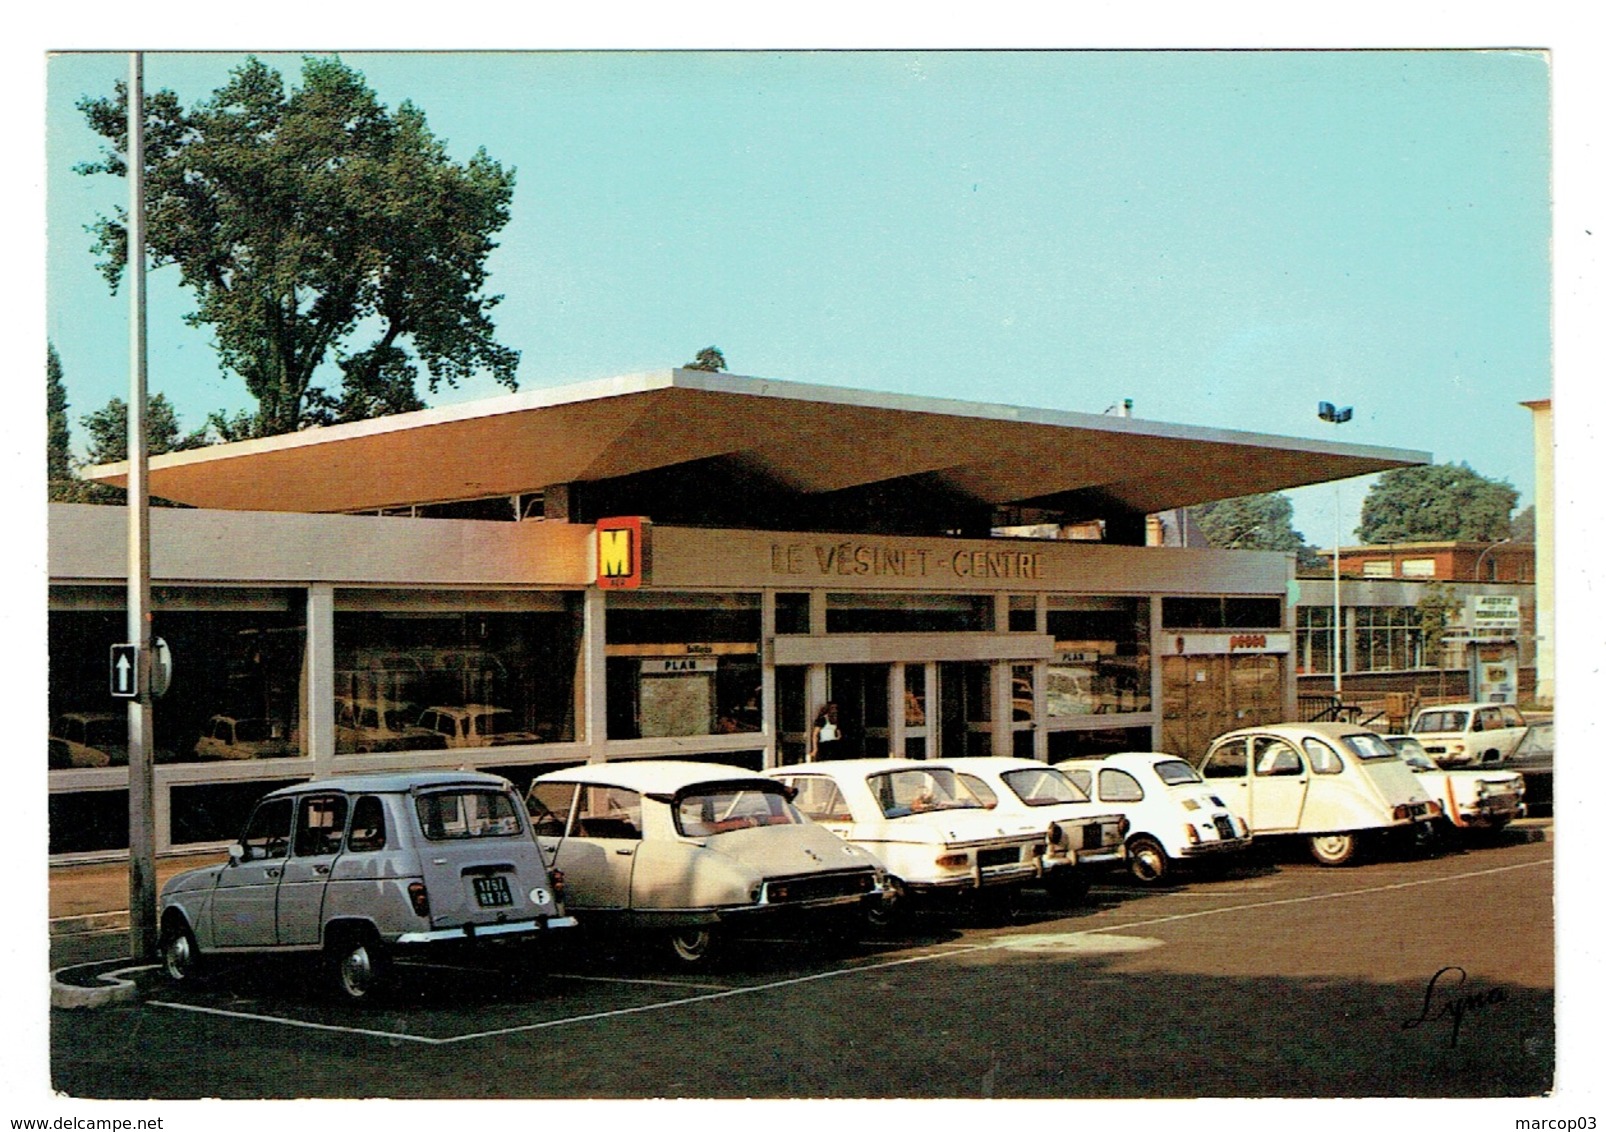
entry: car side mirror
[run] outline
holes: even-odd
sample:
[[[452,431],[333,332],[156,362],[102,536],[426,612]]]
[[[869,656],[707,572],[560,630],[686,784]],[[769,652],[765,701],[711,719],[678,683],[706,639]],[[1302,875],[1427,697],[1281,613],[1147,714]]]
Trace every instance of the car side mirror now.
[[[249,848],[240,843],[233,843],[228,848],[229,865],[236,865],[244,861],[249,859]]]

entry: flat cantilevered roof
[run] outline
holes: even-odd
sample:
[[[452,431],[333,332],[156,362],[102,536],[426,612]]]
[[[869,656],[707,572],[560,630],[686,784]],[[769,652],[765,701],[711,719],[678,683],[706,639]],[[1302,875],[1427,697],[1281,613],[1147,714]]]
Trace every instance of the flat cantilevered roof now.
[[[821,496],[899,482],[965,504],[1142,514],[1430,462],[1427,452],[1335,443],[1118,417],[839,388],[683,369],[674,369],[520,392],[500,397],[153,457],[148,488],[156,496],[203,508],[307,512],[348,512],[521,493],[661,473],[713,461],[798,496]],[[89,469],[88,478],[124,487],[127,462]]]

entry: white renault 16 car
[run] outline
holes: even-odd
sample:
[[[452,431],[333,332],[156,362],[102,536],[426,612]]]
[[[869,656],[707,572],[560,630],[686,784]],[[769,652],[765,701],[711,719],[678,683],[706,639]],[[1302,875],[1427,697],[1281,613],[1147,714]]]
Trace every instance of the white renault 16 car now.
[[[1128,822],[1122,814],[1094,804],[1088,793],[1062,770],[1031,759],[1005,756],[936,759],[925,765],[948,767],[955,771],[962,789],[988,810],[1003,814],[1033,817],[1046,828],[1047,844],[1044,857],[1044,885],[1055,895],[1068,901],[1082,898],[1094,882],[1107,880],[1125,865]]]
[[[581,766],[537,776],[525,797],[545,859],[565,876],[567,900],[587,925],[649,931],[667,943],[673,957],[690,966],[708,962],[724,935],[783,918],[807,926],[825,926],[833,912],[857,912],[880,898],[882,866],[873,854],[848,844],[808,820],[790,801],[794,792],[780,782],[740,768],[672,760],[648,759]]]
[[[1353,862],[1363,841],[1376,841],[1386,833],[1405,833],[1420,841],[1430,838],[1435,819],[1441,817],[1440,807],[1428,797],[1413,771],[1381,736],[1358,726],[1335,723],[1273,724],[1234,731],[1214,739],[1200,767],[1201,775],[1235,813],[1248,817],[1254,838],[1286,835],[1305,837],[1318,864],[1341,865]]]
[[[333,988],[347,1000],[367,1000],[387,982],[394,954],[419,948],[534,937],[552,929],[572,927],[531,834],[522,803],[506,779],[483,773],[433,771],[382,775],[352,775],[308,782],[272,791],[258,803],[240,840],[230,846],[227,862],[181,873],[167,881],[160,898],[160,957],[165,973],[176,982],[190,979],[212,958],[295,951],[324,958]]]
[[[1047,847],[1046,825],[1034,816],[989,812],[963,791],[952,768],[897,757],[818,762],[780,768],[768,772],[797,791],[795,804],[802,812],[851,843],[871,851],[885,863],[887,895],[870,911],[873,925],[888,925],[907,910],[905,897],[956,897],[987,892],[1007,899],[1023,885],[1042,878]]]

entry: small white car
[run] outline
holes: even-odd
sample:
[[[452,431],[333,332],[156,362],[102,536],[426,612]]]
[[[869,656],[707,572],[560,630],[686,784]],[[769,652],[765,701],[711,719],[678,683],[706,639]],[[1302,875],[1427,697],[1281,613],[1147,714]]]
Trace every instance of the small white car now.
[[[240,718],[224,715],[214,715],[206,723],[194,748],[195,757],[206,760],[240,760],[287,757],[298,753],[282,724],[262,718]]]
[[[1515,705],[1495,703],[1461,703],[1421,708],[1416,714],[1408,730],[1421,744],[1428,757],[1445,767],[1497,763],[1510,756],[1528,728],[1527,722]]]
[[[537,776],[525,797],[546,863],[564,875],[568,903],[587,924],[658,932],[681,963],[704,964],[716,952],[721,935],[781,917],[803,919],[835,911],[860,911],[881,897],[883,868],[872,853],[848,844],[808,820],[791,802],[792,791],[780,782],[740,768],[658,758],[581,766]]]
[[[1527,812],[1524,801],[1525,787],[1523,776],[1515,771],[1486,767],[1455,769],[1443,768],[1429,757],[1416,737],[1411,735],[1383,736],[1412,769],[1431,797],[1441,805],[1445,823],[1456,828],[1496,832]]]
[[[1112,809],[1123,815],[1130,827],[1126,839],[1126,858],[1131,877],[1145,884],[1159,884],[1171,879],[1179,862],[1241,853],[1253,843],[1248,818],[1234,812],[1220,792],[1204,782],[1197,770],[1184,760],[1163,752],[1124,752],[1093,759],[1059,763],[1057,767],[1095,799],[1099,807]]]
[[[50,764],[52,768],[70,767],[92,768],[127,764],[127,718],[111,713],[89,712],[68,712],[57,717],[52,724],[50,736],[53,742],[59,740],[60,746],[52,745],[56,753]]]
[[[448,748],[475,748],[537,743],[542,741],[537,734],[519,728],[511,709],[482,704],[468,704],[461,706],[434,706],[425,709],[418,718],[417,728],[435,732],[443,737]]]
[[[438,731],[415,726],[419,711],[412,705],[338,696],[335,700],[336,749],[338,753],[356,752],[361,753],[432,749],[446,749],[447,737]]]
[[[1319,864],[1333,866],[1353,863],[1363,841],[1371,841],[1386,833],[1404,832],[1425,840],[1442,812],[1400,756],[1378,735],[1359,726],[1335,723],[1274,724],[1229,732],[1213,741],[1199,768],[1202,778],[1233,812],[1247,816],[1254,836],[1299,836],[1307,838],[1312,855]]]
[[[989,811],[1035,818],[1046,827],[1047,846],[1044,858],[1044,883],[1053,893],[1072,900],[1084,896],[1091,885],[1124,865],[1127,821],[1119,812],[1108,812],[1106,807],[1095,807],[1085,789],[1062,770],[1030,759],[1013,757],[961,757],[928,761],[925,765],[948,767],[956,772],[961,788]]]
[[[804,814],[847,841],[874,853],[886,865],[886,895],[872,911],[872,923],[884,927],[906,911],[905,897],[957,896],[984,891],[1005,893],[1043,877],[1047,842],[1044,826],[1036,817],[989,812],[965,794],[951,768],[896,757],[818,762],[783,767],[767,772],[796,791],[795,804]]]
[[[259,802],[226,862],[180,873],[166,882],[160,896],[160,954],[163,970],[175,983],[190,980],[212,959],[287,952],[323,958],[333,989],[348,1001],[368,1000],[388,982],[393,955],[429,946],[482,945],[485,941],[528,939],[552,929],[573,927],[534,842],[520,799],[505,779],[483,773],[431,771],[383,775],[354,775],[302,783],[270,792]]]

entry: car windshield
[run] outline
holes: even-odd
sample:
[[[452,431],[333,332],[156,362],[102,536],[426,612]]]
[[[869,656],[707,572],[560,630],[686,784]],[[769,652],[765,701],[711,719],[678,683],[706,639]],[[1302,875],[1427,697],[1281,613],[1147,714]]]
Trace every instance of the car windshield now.
[[[84,745],[102,749],[121,746],[126,742],[127,728],[125,722],[109,720],[91,720],[86,722],[84,730]]]
[[[433,792],[416,798],[417,813],[426,837],[431,841],[516,836],[524,832],[512,796],[502,791],[466,789]]]
[[[774,788],[746,786],[736,789],[712,785],[684,793],[673,811],[677,828],[684,837],[705,837],[762,826],[802,825],[807,821],[787,799],[784,789],[777,783]]]
[[[1413,733],[1460,732],[1466,730],[1468,713],[1464,711],[1453,711],[1435,710],[1421,713],[1410,728]]]
[[[1194,768],[1183,760],[1175,759],[1154,763],[1154,771],[1157,777],[1168,786],[1202,783],[1203,780]]]
[[[1363,761],[1383,761],[1400,758],[1395,750],[1380,736],[1370,733],[1354,733],[1342,737],[1343,744]]]
[[[475,719],[474,729],[476,734],[485,735],[500,735],[512,733],[518,728],[512,711],[505,709],[499,709],[479,716]]]
[[[265,741],[272,738],[268,721],[261,719],[245,719],[236,721],[234,728],[234,739],[235,743]]]
[[[1516,746],[1511,757],[1517,759],[1554,754],[1554,731],[1552,722],[1538,722],[1530,725]]]
[[[916,813],[965,808],[982,808],[975,800],[961,796],[953,771],[944,768],[910,768],[868,775],[866,782],[886,818],[901,818]]]
[[[1043,806],[1067,803],[1080,803],[1089,801],[1089,797],[1060,771],[1052,768],[1025,768],[1004,772],[1000,777],[1013,793],[1028,806]]]

